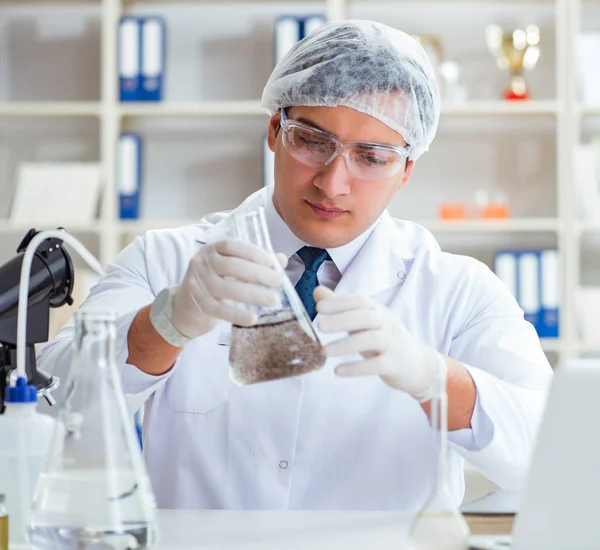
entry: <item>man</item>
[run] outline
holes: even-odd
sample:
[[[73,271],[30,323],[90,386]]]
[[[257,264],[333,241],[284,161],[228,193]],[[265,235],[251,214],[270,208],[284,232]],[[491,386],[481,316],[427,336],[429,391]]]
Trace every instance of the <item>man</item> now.
[[[416,224],[392,219],[385,209],[396,192],[407,184],[417,159],[433,141],[439,118],[439,95],[431,67],[422,48],[406,34],[372,22],[348,21],[324,26],[298,44],[275,69],[263,93],[263,104],[271,114],[267,138],[275,156],[275,185],[251,196],[236,210],[242,212],[264,207],[273,246],[313,320],[329,359],[321,372],[243,387],[234,386],[228,378],[228,335],[232,324],[251,326],[256,317],[235,302],[268,306],[277,302],[273,289],[282,282],[270,256],[259,248],[231,238],[230,213],[209,215],[197,225],[172,230],[150,231],[123,251],[81,307],[117,310],[117,358],[126,394],[139,404],[145,399],[144,454],[160,508],[256,508],[409,509],[420,505],[430,488],[435,452],[428,416],[438,377],[447,371],[450,488],[458,503],[464,492],[463,466],[465,458],[499,485],[514,490],[522,485],[552,372],[535,333],[510,293],[486,266],[470,258],[442,253],[430,233]],[[73,326],[68,324],[40,354],[40,367],[52,372],[68,362]]]

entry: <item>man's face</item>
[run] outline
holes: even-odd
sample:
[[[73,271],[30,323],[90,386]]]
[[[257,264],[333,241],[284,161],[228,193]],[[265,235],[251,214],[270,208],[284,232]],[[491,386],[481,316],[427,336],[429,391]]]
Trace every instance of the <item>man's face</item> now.
[[[410,162],[392,177],[373,181],[360,179],[349,171],[344,157],[340,154],[328,165],[315,167],[306,165],[292,157],[282,142],[282,130],[279,126],[280,114],[276,113],[269,123],[268,140],[269,146],[275,153],[275,175],[274,204],[280,215],[296,236],[309,245],[324,248],[335,248],[349,243],[370,227],[388,205],[396,191],[406,184],[412,171],[414,162]],[[325,131],[345,142],[364,142],[405,147],[406,143],[401,135],[373,117],[343,106],[333,107],[293,107],[286,110],[288,119],[301,122]]]

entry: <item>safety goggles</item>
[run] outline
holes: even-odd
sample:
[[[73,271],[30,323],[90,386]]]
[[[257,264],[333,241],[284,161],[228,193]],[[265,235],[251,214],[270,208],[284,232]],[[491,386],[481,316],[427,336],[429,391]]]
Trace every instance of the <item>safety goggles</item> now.
[[[406,164],[406,159],[410,153],[410,145],[403,147],[361,142],[343,142],[333,135],[298,121],[288,119],[284,108],[280,110],[280,123],[282,130],[282,139],[284,146],[295,159],[308,166],[317,167],[328,165],[340,154],[344,157],[347,168],[356,177],[363,180],[377,180],[389,178],[397,174]]]

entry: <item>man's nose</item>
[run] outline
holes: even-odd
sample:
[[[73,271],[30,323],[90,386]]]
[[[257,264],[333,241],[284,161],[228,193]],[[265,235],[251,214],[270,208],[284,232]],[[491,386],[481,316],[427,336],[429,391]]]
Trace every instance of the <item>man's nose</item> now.
[[[345,158],[342,154],[338,154],[331,163],[322,167],[314,181],[314,185],[320,189],[329,198],[333,198],[337,196],[349,194],[350,190],[350,184],[352,177],[348,169]]]

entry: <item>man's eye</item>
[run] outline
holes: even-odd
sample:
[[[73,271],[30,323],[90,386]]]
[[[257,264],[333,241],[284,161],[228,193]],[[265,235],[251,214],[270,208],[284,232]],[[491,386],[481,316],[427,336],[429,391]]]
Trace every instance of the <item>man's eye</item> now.
[[[388,159],[372,153],[361,153],[361,159],[367,164],[382,166],[380,165],[387,165]]]
[[[328,143],[324,141],[316,140],[308,138],[301,136],[300,139],[301,143],[312,147],[327,147]]]

